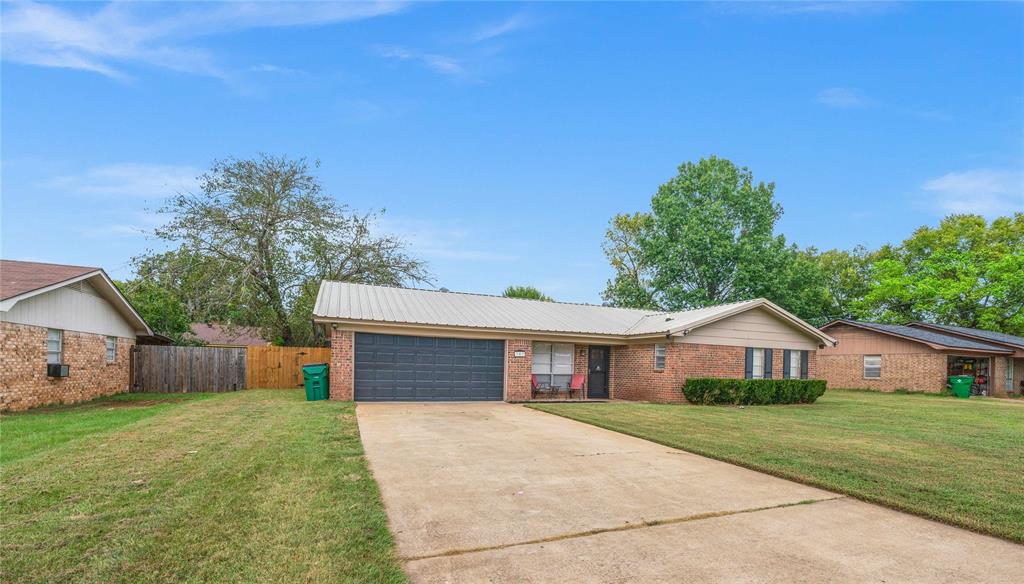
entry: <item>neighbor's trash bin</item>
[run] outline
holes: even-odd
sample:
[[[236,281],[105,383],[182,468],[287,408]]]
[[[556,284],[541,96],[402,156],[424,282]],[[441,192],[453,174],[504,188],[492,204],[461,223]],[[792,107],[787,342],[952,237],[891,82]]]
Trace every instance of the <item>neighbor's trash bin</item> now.
[[[969,398],[971,393],[971,387],[974,381],[974,376],[958,375],[960,376],[949,376],[949,382],[955,396],[959,398]]]
[[[329,367],[327,363],[313,363],[302,366],[307,401],[327,400],[329,396],[329,382],[328,373]]]

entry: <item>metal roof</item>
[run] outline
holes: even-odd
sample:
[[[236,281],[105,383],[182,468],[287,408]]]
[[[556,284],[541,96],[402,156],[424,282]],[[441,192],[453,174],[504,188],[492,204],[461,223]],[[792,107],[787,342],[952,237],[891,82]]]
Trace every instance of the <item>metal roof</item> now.
[[[834,343],[830,337],[764,299],[760,299],[678,312],[663,312],[593,305],[543,301],[464,293],[367,285],[332,281],[323,281],[313,311],[314,318],[321,320],[349,320],[399,324],[595,335],[622,337],[641,337],[673,334],[703,325],[755,307],[763,307],[804,330],[807,334]]]
[[[928,344],[940,346],[946,348],[1003,353],[1012,352],[1005,348],[976,341],[944,334],[921,328],[917,328],[909,326],[873,323],[848,320],[837,320],[821,328],[827,328],[837,324],[846,324],[880,332],[920,341]]]
[[[912,323],[908,326],[915,327],[926,327],[936,329],[940,329],[955,333],[982,338],[995,342],[1014,346],[1024,348],[1024,338],[1017,336],[1004,333],[966,327],[925,323]]]

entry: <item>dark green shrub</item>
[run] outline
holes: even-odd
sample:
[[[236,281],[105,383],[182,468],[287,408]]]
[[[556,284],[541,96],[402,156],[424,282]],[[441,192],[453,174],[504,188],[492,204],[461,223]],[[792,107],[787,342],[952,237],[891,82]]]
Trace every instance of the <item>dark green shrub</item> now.
[[[706,405],[714,404],[759,405],[803,403],[812,403],[826,391],[826,382],[822,380],[786,379],[732,379],[710,378],[692,378],[687,380],[682,392],[690,403]]]

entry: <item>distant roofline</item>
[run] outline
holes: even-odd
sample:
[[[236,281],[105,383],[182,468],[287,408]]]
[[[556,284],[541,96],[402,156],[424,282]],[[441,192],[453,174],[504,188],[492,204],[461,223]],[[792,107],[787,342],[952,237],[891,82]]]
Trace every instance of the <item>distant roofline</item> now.
[[[911,327],[918,327],[948,333],[952,335],[961,335],[984,342],[1010,346],[1024,349],[1024,339],[1019,343],[1010,342],[968,332],[960,329],[977,330],[984,330],[971,327],[964,327],[954,328],[949,325],[943,325],[916,321],[905,325]],[[1016,337],[1016,335],[1010,335],[1007,333],[1002,333],[1012,337]],[[994,331],[985,331],[988,332],[996,332]]]
[[[906,335],[893,331],[880,328],[876,325],[886,326],[886,323],[876,323],[846,319],[836,319],[820,327],[823,330],[838,324],[845,324],[882,334],[890,335],[896,337],[923,344],[939,350],[946,350],[976,352],[985,353],[985,352],[1008,353],[1013,353],[1013,351],[994,346],[987,348],[975,348],[961,347],[945,344],[938,341],[931,341]],[[909,326],[907,325],[894,325],[897,326]]]

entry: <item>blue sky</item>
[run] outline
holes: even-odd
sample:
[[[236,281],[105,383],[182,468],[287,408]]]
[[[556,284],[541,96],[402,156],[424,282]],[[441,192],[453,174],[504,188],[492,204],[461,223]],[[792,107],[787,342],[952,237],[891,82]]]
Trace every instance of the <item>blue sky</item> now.
[[[2,8],[2,256],[9,258],[104,266],[115,278],[129,275],[129,257],[160,245],[144,234],[161,220],[152,212],[167,194],[194,187],[194,178],[216,158],[266,152],[321,160],[320,176],[327,191],[356,210],[387,209],[379,228],[408,238],[413,253],[428,261],[438,287],[498,294],[507,284],[534,284],[560,300],[596,302],[610,273],[600,247],[607,221],[616,213],[645,210],[654,191],[685,161],[716,154],[750,167],[757,179],[776,182],[776,197],[786,210],[778,229],[801,246],[846,248],[901,240],[919,225],[935,224],[948,212],[972,211],[991,217],[1024,209],[1024,4],[583,4],[503,4],[4,4]]]

